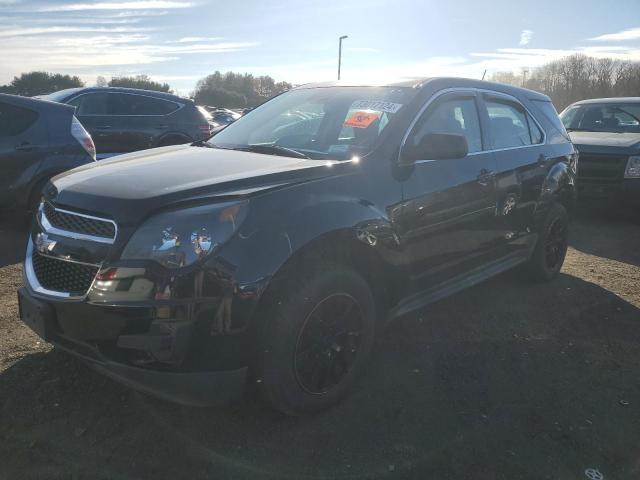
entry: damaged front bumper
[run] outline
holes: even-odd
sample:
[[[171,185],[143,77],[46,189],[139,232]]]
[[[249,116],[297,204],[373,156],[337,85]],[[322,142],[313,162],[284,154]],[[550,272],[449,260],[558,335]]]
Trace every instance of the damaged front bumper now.
[[[192,370],[188,368],[173,368],[168,364],[163,365],[158,362],[144,366],[135,366],[135,357],[130,354],[137,351],[141,358],[156,354],[161,357],[181,346],[189,348],[192,330],[183,326],[179,335],[152,329],[146,334],[121,334],[109,339],[85,329],[85,339],[77,330],[65,332],[61,326],[60,314],[65,315],[68,324],[70,312],[68,307],[72,307],[79,321],[99,326],[100,320],[96,321],[95,313],[90,305],[76,303],[59,310],[59,304],[53,304],[36,297],[26,286],[18,290],[20,316],[24,323],[44,340],[84,360],[94,369],[130,387],[166,400],[188,405],[203,406],[227,404],[239,400],[244,393],[247,377],[247,367],[243,367],[212,371]],[[122,319],[122,310],[118,315]],[[108,321],[108,315],[102,319]]]

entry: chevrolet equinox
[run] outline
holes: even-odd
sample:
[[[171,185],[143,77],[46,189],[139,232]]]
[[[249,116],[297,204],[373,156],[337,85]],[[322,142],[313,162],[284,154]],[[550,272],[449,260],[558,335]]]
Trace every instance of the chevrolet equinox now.
[[[301,86],[272,99],[206,141],[139,152],[78,168],[56,177],[47,185],[28,242],[25,264],[25,287],[19,291],[20,318],[47,341],[82,358],[99,371],[133,387],[164,398],[188,404],[209,404],[236,399],[247,389],[258,391],[269,405],[290,415],[321,410],[341,399],[366,367],[375,337],[389,321],[516,266],[533,279],[550,280],[558,274],[567,250],[568,214],[573,204],[577,154],[548,97],[525,89],[474,80],[435,78],[376,86],[335,83]]]

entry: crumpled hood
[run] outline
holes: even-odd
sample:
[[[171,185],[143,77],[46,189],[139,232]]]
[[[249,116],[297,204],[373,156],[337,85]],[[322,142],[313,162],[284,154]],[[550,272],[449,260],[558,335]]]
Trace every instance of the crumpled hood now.
[[[640,133],[622,133],[600,132],[577,132],[570,132],[571,140],[580,152],[619,154],[632,154],[640,152]]]
[[[192,198],[247,192],[334,174],[337,170],[329,167],[330,162],[268,155],[246,152],[181,145],[148,150],[120,156],[77,168],[56,177],[52,180],[56,190],[45,194],[54,198],[58,204],[96,212],[106,213],[115,218],[129,217],[128,210],[145,211]]]

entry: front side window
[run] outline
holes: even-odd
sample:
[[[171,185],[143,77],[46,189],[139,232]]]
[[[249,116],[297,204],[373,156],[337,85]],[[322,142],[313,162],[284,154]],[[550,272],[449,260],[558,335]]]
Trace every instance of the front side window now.
[[[67,103],[76,107],[76,115],[82,116],[85,115],[108,115],[108,104],[107,100],[108,98],[106,93],[89,93],[76,97]]]
[[[33,125],[37,121],[39,114],[33,110],[4,103],[0,103],[0,137],[11,137],[19,135],[23,133]]]
[[[281,95],[253,110],[251,114],[240,118],[210,139],[207,145],[219,148],[271,151],[284,153],[288,149],[313,159],[345,160],[357,156],[363,156],[370,152],[380,137],[396,119],[403,107],[412,101],[416,91],[410,88],[398,87],[326,87],[294,90]]]
[[[571,107],[564,111],[560,116],[563,124],[568,131],[587,131],[621,133],[629,132],[634,133],[640,133],[640,103],[622,104],[587,104]]]
[[[489,131],[493,149],[520,147],[537,143],[532,141],[527,114],[522,106],[513,102],[493,99],[486,99],[485,103],[489,119]]]
[[[437,133],[464,135],[467,140],[469,153],[477,152],[482,150],[481,130],[475,101],[473,97],[459,98],[459,97],[441,101],[428,111],[417,123],[410,138],[408,139],[409,145],[417,146],[425,135]]]

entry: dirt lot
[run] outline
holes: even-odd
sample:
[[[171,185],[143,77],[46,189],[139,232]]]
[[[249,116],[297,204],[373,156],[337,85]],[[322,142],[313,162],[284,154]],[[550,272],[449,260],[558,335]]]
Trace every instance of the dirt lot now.
[[[14,292],[21,282],[19,265],[9,265],[21,255],[20,235],[15,234],[0,256],[0,331],[0,479],[115,479],[356,478],[583,479],[587,468],[599,469],[606,479],[640,478],[640,216],[612,221],[582,213],[572,228],[572,244],[563,273],[554,283],[530,286],[512,272],[441,302],[401,322],[381,338],[368,373],[344,404],[317,416],[297,419],[283,418],[252,401],[227,409],[191,409],[161,402],[129,390],[91,371],[78,361],[43,344],[18,321]]]

